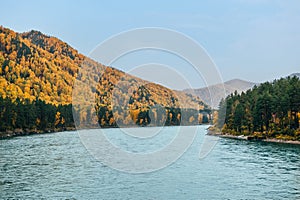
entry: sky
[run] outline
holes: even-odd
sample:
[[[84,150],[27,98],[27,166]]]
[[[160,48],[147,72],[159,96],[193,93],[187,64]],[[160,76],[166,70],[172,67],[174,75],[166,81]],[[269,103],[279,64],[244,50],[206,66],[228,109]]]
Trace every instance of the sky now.
[[[25,32],[33,29],[38,30],[48,35],[54,36],[66,42],[83,54],[88,55],[100,43],[118,33],[133,29],[147,27],[157,27],[170,29],[186,35],[194,40],[204,48],[218,68],[221,78],[225,81],[236,78],[257,82],[268,81],[300,71],[300,1],[296,0],[241,0],[181,1],[101,1],[61,0],[41,1],[35,0],[19,1],[12,0],[1,2],[0,24],[18,32]],[[183,78],[190,80],[192,87],[200,87],[205,83],[188,75],[193,73],[182,63],[175,62],[172,56],[166,55],[163,60],[169,60],[169,64],[180,73],[187,71]],[[142,57],[138,54],[116,62],[112,65],[125,71],[132,71],[134,64],[132,60]],[[161,59],[162,55],[158,56],[150,52],[150,56],[156,61]]]

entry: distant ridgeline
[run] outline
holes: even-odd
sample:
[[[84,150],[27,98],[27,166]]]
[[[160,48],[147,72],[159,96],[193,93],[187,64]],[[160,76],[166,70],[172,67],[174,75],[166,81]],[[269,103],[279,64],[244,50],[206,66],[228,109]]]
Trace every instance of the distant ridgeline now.
[[[246,93],[242,92],[241,94],[235,93],[230,95],[225,99],[220,102],[217,124],[218,128],[222,129],[222,132],[234,135],[247,135],[265,138],[274,138],[288,140],[300,140],[300,131],[299,127],[300,113],[300,82],[299,77],[295,76],[284,78],[271,82],[267,82],[254,87],[253,89],[249,90]],[[223,124],[225,118],[225,124]]]
[[[74,127],[72,112],[72,94],[75,81],[86,94],[82,99],[77,99],[77,104],[73,107],[76,114],[79,118],[78,127],[87,122],[97,123],[104,127],[130,126],[134,124],[142,126],[170,125],[207,123],[210,119],[210,109],[199,98],[183,92],[174,91],[160,85],[148,82],[111,67],[104,66],[84,56],[64,42],[54,37],[47,36],[37,31],[32,31],[25,33],[17,33],[1,26],[0,33],[0,132],[10,132],[21,128],[23,132],[34,131],[61,130]],[[79,71],[79,67],[83,64],[89,67]],[[84,97],[95,97],[93,103]],[[97,113],[95,117],[90,113]],[[73,95],[78,95],[76,90]],[[87,105],[95,105],[91,107]]]

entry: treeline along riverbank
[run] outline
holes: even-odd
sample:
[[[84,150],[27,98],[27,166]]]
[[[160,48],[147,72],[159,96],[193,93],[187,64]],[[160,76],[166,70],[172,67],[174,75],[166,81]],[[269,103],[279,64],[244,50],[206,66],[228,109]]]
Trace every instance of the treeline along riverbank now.
[[[300,111],[300,79],[296,76],[283,78],[272,82],[268,82],[255,86],[251,89],[240,94],[236,92],[230,95],[220,103],[218,114],[218,121],[217,119],[215,128],[219,129],[223,134],[240,136],[241,135],[248,136],[260,139],[268,139],[289,140],[300,141],[300,131],[299,127]]]
[[[74,124],[72,112],[72,108],[71,104],[65,105],[60,105],[56,106],[51,104],[48,104],[41,100],[37,99],[31,102],[29,100],[21,101],[17,99],[13,102],[8,98],[4,98],[0,97],[0,138],[4,138],[21,135],[25,135],[37,133],[54,132],[68,130],[74,130]]]

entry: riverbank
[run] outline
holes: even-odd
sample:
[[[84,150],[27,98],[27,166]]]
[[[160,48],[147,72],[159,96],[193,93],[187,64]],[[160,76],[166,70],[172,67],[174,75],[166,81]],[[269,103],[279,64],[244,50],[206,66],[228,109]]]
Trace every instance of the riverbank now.
[[[74,127],[65,127],[63,128],[57,128],[41,130],[33,129],[21,129],[9,130],[5,132],[0,132],[0,140],[5,139],[7,139],[15,137],[24,136],[40,134],[52,133],[66,131],[74,131],[77,129]]]
[[[55,128],[43,130],[31,129],[15,129],[14,131],[10,130],[9,130],[5,132],[0,132],[0,140],[5,139],[7,139],[15,137],[33,135],[37,134],[54,133],[58,132],[71,131],[80,130],[80,127],[79,129],[74,127],[65,127],[63,128]],[[103,127],[100,127],[106,129],[109,128],[120,128],[117,126],[107,126]],[[91,127],[88,129],[98,129],[99,127]],[[133,128],[136,126],[129,126],[125,128]],[[168,126],[177,126],[175,125],[165,125]],[[201,125],[208,125],[206,124],[198,124]],[[149,127],[156,127],[154,126],[146,126]],[[187,125],[181,125],[184,126],[189,126]],[[141,126],[139,127],[143,127],[145,126]]]
[[[289,140],[285,140],[273,138],[269,138],[253,136],[248,136],[240,135],[238,136],[225,133],[222,133],[208,130],[207,135],[210,135],[225,138],[240,140],[257,141],[268,142],[272,143],[276,143],[293,144],[300,145],[300,141]]]

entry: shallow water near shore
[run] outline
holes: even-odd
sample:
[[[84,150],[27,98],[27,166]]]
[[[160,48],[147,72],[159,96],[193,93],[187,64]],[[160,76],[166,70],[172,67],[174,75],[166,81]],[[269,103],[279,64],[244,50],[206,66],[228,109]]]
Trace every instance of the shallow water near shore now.
[[[300,146],[298,145],[257,142],[220,138],[213,150],[203,159],[199,159],[199,153],[207,126],[199,126],[197,134],[190,148],[176,162],[165,168],[154,172],[141,174],[131,174],[120,172],[105,166],[91,156],[81,142],[77,132],[61,132],[52,134],[23,136],[0,141],[0,199],[18,198],[25,199],[140,199],[300,199]],[[162,148],[172,136],[177,127],[164,127],[166,136],[157,142],[157,148]],[[119,144],[126,144],[126,137],[119,137]],[[119,129],[104,129],[109,133],[113,133]],[[151,144],[154,150],[156,145]]]

